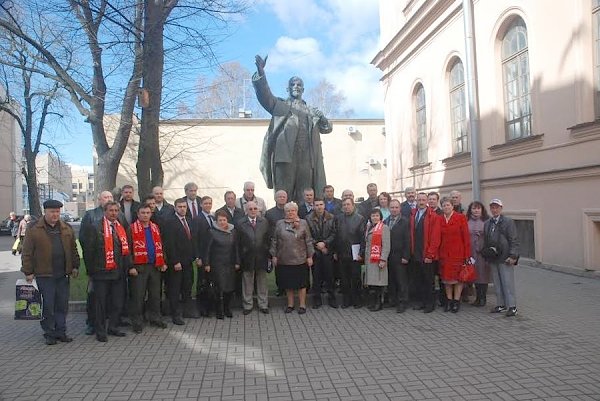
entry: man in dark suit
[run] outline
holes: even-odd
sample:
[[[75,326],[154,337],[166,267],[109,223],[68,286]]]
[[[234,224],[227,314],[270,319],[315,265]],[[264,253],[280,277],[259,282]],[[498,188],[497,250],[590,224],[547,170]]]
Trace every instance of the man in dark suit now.
[[[285,217],[284,205],[287,203],[288,196],[285,190],[279,190],[275,192],[275,199],[276,205],[265,213],[265,217],[269,224],[269,237],[271,237],[276,225],[277,221],[284,219]],[[278,288],[276,293],[277,297],[283,294],[283,289],[280,287],[279,274],[277,269],[275,269],[275,276],[276,284]]]
[[[201,208],[201,202],[200,198],[197,193],[198,187],[195,183],[189,182],[184,186],[184,190],[186,195],[181,199],[186,201],[187,209],[186,216],[192,219],[196,218],[200,212]]]
[[[406,199],[401,205],[401,213],[405,218],[409,218],[411,216],[412,210],[417,208],[416,191],[414,187],[405,187],[404,194]]]
[[[390,229],[390,240],[391,246],[388,258],[388,266],[389,280],[388,291],[390,303],[396,306],[397,313],[402,313],[406,310],[406,306],[408,302],[408,264],[410,257],[410,237],[408,220],[401,215],[401,208],[400,203],[397,199],[393,199],[389,204],[390,216],[384,222]]]
[[[413,210],[410,219],[411,251],[412,274],[414,278],[412,281],[417,289],[417,293],[422,304],[414,308],[422,309],[424,313],[431,313],[435,309],[434,292],[434,262],[438,260],[441,237],[441,229],[440,218],[427,204],[427,193],[420,192],[417,196],[417,208]]]
[[[335,216],[341,213],[342,200],[334,197],[334,187],[331,185],[326,185],[323,189],[323,198],[325,205],[325,210]]]
[[[245,217],[244,211],[236,206],[236,194],[232,191],[228,191],[224,193],[224,198],[225,204],[221,208],[217,209],[215,213],[221,210],[225,211],[227,214],[229,223],[236,225],[239,220]]]
[[[121,192],[121,199],[119,203],[121,208],[121,212],[124,214],[128,224],[133,223],[137,218],[137,211],[141,203],[133,199],[134,193],[134,189],[132,185],[127,184],[122,187]]]
[[[314,190],[311,188],[306,188],[303,192],[304,201],[298,206],[298,215],[301,219],[305,219],[308,214],[312,211],[314,207],[313,202],[314,204]]]
[[[192,222],[191,218],[187,217],[187,205],[186,198],[175,201],[175,214],[171,216],[166,224],[166,232],[164,244],[167,258],[168,296],[173,324],[180,325],[184,324],[182,317],[196,317],[197,313],[191,302],[191,295],[193,280],[193,274],[192,265],[194,261],[200,264],[197,248],[197,230]],[[186,310],[185,316],[180,302],[180,297]]]
[[[268,298],[267,271],[269,264],[270,228],[267,220],[259,216],[259,208],[256,202],[251,201],[246,204],[247,216],[238,221],[237,229],[238,241],[238,249],[240,257],[242,272],[242,291],[244,315],[249,314],[253,308],[253,292],[255,282],[259,310],[263,313],[268,314]]]

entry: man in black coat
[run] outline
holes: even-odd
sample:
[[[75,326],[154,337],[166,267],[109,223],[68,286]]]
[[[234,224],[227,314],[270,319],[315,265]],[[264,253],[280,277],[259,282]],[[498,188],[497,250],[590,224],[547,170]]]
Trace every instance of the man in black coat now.
[[[269,266],[270,227],[267,220],[259,216],[259,208],[256,202],[251,201],[246,204],[247,216],[238,221],[238,225],[236,226],[238,238],[237,242],[242,272],[242,291],[244,315],[249,314],[253,308],[253,292],[255,282],[259,310],[263,313],[268,314],[268,296],[267,273]]]
[[[323,198],[325,205],[325,210],[331,214],[335,216],[341,213],[342,200],[334,197],[334,187],[331,185],[326,185],[323,189]]]
[[[161,225],[167,218],[172,216],[175,212],[174,206],[168,203],[164,198],[164,192],[163,187],[157,186],[152,189],[152,194],[154,198],[156,206],[155,210],[153,212],[153,216],[157,224]]]
[[[322,299],[321,294],[323,289],[327,292],[329,305],[334,308],[338,308],[334,292],[333,257],[334,250],[333,247],[335,239],[335,216],[325,210],[325,205],[324,200],[317,197],[314,201],[314,209],[306,218],[314,243],[315,253],[313,256],[314,263],[312,267],[313,279],[313,308],[318,309],[322,304]]]
[[[95,320],[94,325],[97,340],[101,342],[107,342],[107,334],[117,336],[125,336],[125,333],[118,330],[119,318],[125,302],[125,275],[131,264],[131,240],[126,233],[126,229],[118,220],[120,209],[119,204],[113,201],[107,201],[104,206],[104,214],[103,218],[95,222],[93,227],[87,229],[84,235],[85,239],[82,247],[84,259],[94,295],[93,300]],[[108,327],[105,323],[108,317]]]
[[[197,229],[192,222],[191,218],[187,217],[187,201],[183,197],[175,202],[175,213],[166,224],[166,232],[163,238],[167,260],[167,279],[169,304],[173,323],[180,326],[184,324],[182,317],[198,317],[191,300],[191,296],[193,280],[192,262],[196,261],[200,266],[199,254],[197,248]],[[183,312],[182,303],[186,310],[185,315]]]
[[[225,211],[227,214],[229,223],[236,225],[238,221],[245,217],[244,211],[236,206],[236,194],[232,191],[225,191],[224,197],[225,205],[215,211],[215,213],[221,210]]]
[[[369,183],[367,186],[367,191],[368,195],[367,199],[360,203],[358,207],[358,213],[363,216],[369,216],[371,211],[372,210],[379,205],[378,198],[378,189],[377,184],[373,183]]]
[[[201,197],[197,194],[198,186],[193,182],[189,182],[184,186],[184,190],[186,195],[180,199],[185,201],[187,206],[187,217],[193,219],[198,216],[201,210]]]
[[[343,214],[336,216],[336,226],[335,251],[334,257],[340,262],[340,267],[342,278],[341,286],[342,284],[343,301],[342,308],[346,308],[353,304],[356,309],[362,307],[361,288],[361,266],[362,258],[359,250],[363,250],[365,245],[365,231],[366,221],[360,214],[356,212],[354,202],[351,198],[343,199],[342,206]]]
[[[401,208],[399,200],[393,199],[389,204],[390,216],[384,222],[390,229],[390,242],[391,246],[388,258],[388,266],[389,280],[388,291],[390,303],[396,306],[397,313],[403,313],[406,309],[409,300],[408,291],[408,264],[410,257],[410,242],[409,221],[401,215]]]
[[[287,192],[283,190],[279,190],[275,192],[275,199],[276,205],[265,213],[265,217],[269,224],[269,237],[272,237],[272,234],[278,221],[284,219],[285,217],[284,205],[287,203],[288,197]],[[283,294],[283,290],[280,286],[279,275],[279,270],[275,269],[275,276],[276,284],[278,288],[276,293],[277,297]]]
[[[122,187],[121,192],[122,197],[119,203],[122,211],[128,224],[133,223],[137,218],[137,211],[141,203],[133,199],[134,193],[134,189],[132,185],[127,184]]]

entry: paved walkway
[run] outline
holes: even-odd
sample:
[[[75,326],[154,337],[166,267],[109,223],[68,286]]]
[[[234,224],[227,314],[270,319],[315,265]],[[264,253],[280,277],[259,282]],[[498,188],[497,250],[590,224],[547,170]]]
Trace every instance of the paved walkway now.
[[[484,309],[466,306],[456,315],[437,310],[429,315],[410,310],[400,316],[390,309],[375,313],[364,310],[334,310],[328,307],[304,315],[284,314],[279,307],[269,315],[254,313],[244,317],[238,310],[233,319],[218,321],[214,318],[191,320],[184,327],[170,326],[164,330],[151,328],[138,335],[130,333],[124,338],[109,337],[109,342],[102,344],[83,334],[85,315],[71,314],[68,327],[75,340],[71,344],[44,345],[38,322],[12,321],[14,285],[18,273],[0,273],[0,400],[7,400],[292,400],[415,400],[426,399],[461,400],[600,400],[600,281],[531,268],[519,268],[517,275],[520,316],[511,319],[490,314]]]

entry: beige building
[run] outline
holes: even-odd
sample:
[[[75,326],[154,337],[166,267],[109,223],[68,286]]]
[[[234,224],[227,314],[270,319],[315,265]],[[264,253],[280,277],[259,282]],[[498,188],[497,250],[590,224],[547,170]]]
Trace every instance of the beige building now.
[[[23,186],[23,178],[21,172],[21,162],[22,158],[21,141],[21,132],[16,121],[12,116],[5,112],[0,112],[0,221],[7,217],[12,210],[19,214],[23,214],[24,211],[22,190]],[[5,93],[4,87],[0,86],[0,99],[4,99]]]
[[[516,219],[522,243],[522,255],[546,264],[600,270],[600,58],[600,1],[481,0],[473,2],[476,79],[478,86],[480,162],[477,167],[481,178],[481,194],[484,201],[497,197],[504,201],[506,214]],[[423,190],[438,190],[445,194],[454,188],[462,191],[465,205],[471,200],[471,167],[466,80],[465,27],[462,1],[456,0],[380,1],[381,49],[372,62],[381,70],[385,96],[385,115],[388,156],[388,186],[396,192],[411,184]]]
[[[89,172],[83,168],[74,168],[71,165],[72,189],[72,203],[76,204],[71,206],[69,212],[77,216],[82,217],[85,210],[92,209],[95,207],[94,187],[94,174]]]
[[[50,153],[37,154],[36,161],[38,185],[40,195],[40,201],[43,202],[48,199],[55,199],[63,202],[70,201],[72,196],[72,176],[70,166],[58,157]]]
[[[163,159],[165,196],[169,201],[184,196],[184,185],[193,180],[199,187],[199,194],[213,197],[213,210],[223,205],[224,191],[232,190],[241,197],[244,181],[255,181],[255,194],[263,198],[269,207],[274,206],[273,191],[267,188],[259,169],[259,162],[263,139],[269,124],[267,119],[239,118],[241,119],[183,120],[162,121],[160,127],[161,144],[163,148]],[[321,135],[327,181],[334,186],[338,197],[344,189],[352,189],[357,197],[366,196],[366,185],[370,182],[376,182],[383,191],[387,180],[385,153],[385,133],[383,120],[333,119],[333,133]],[[137,136],[134,129],[119,169],[118,186],[128,183],[136,184]]]

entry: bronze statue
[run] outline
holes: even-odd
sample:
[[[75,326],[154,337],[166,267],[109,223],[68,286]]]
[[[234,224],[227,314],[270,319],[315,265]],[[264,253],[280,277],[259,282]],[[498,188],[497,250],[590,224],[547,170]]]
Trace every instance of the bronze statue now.
[[[252,78],[258,101],[273,116],[264,139],[260,165],[260,169],[268,187],[276,190],[285,190],[288,194],[288,200],[303,201],[303,189],[312,188],[318,193],[322,190],[326,183],[321,144],[319,133],[326,134],[332,132],[332,126],[320,110],[308,106],[302,98],[304,87],[303,81],[298,77],[291,77],[288,83],[289,98],[285,99],[274,97],[268,85],[264,70],[267,59],[257,55],[255,63],[257,67],[257,71]]]

